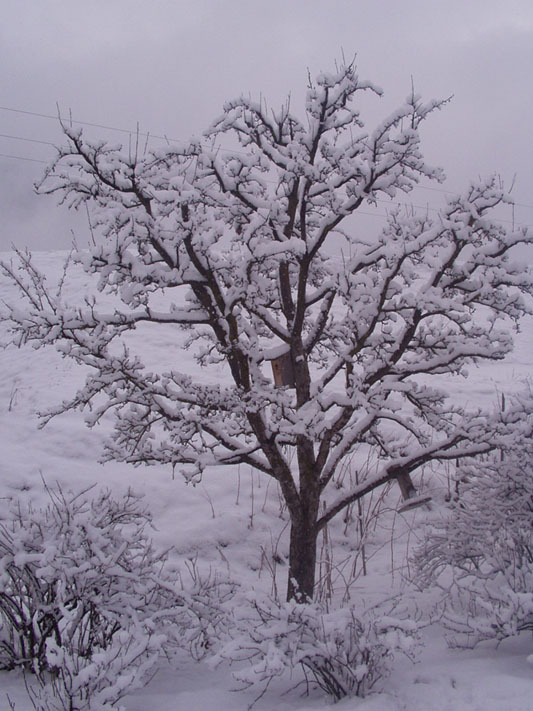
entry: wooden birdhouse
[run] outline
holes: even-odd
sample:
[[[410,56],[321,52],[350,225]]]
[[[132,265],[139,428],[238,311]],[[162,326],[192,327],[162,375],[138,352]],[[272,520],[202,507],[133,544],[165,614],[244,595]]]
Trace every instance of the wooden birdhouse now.
[[[404,473],[397,476],[397,481],[404,501],[409,499],[417,495],[416,489],[412,481],[411,477],[409,473]]]
[[[291,356],[290,352],[286,352],[279,356],[271,359],[271,363],[275,386],[280,387],[286,386],[291,388],[295,387],[294,375]]]
[[[403,473],[396,477],[403,499],[403,503],[398,510],[400,512],[404,512],[427,503],[431,500],[431,496],[427,495],[419,495],[413,483],[409,473]]]

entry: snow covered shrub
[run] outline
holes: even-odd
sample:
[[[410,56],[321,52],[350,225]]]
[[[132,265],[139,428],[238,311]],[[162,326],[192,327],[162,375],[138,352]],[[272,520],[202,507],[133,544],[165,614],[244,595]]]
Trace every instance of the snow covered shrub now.
[[[174,648],[183,649],[198,662],[209,654],[214,653],[216,648],[232,623],[231,604],[237,584],[210,569],[206,572],[200,570],[195,559],[189,559],[185,564],[185,571],[178,569],[167,573],[164,580],[160,573],[158,580],[159,587],[157,604],[154,618],[158,624],[164,623],[167,640],[167,652]]]
[[[90,657],[94,649],[106,649],[117,632],[138,619],[139,611],[149,609],[154,593],[154,584],[151,580],[160,561],[151,548],[145,532],[149,520],[135,496],[129,491],[120,501],[115,501],[108,491],[102,491],[92,500],[87,491],[76,494],[66,494],[59,488],[48,491],[50,502],[45,509],[36,509],[20,500],[11,510],[11,518],[0,526],[0,643],[1,647],[0,668],[23,666],[41,671],[48,668],[46,646],[50,640],[60,647],[71,646],[80,657]]]
[[[175,647],[184,647],[198,658],[208,649],[224,617],[220,603],[232,590],[213,576],[202,576],[191,562],[188,577],[181,577],[179,570],[170,566],[166,555],[156,554],[147,535],[150,519],[131,490],[117,501],[104,489],[92,499],[88,490],[77,494],[65,493],[59,488],[47,489],[50,501],[46,508],[38,509],[19,501],[12,509],[10,518],[0,526],[0,669],[10,669],[20,666],[37,673],[39,685],[31,692],[34,705],[40,711],[99,709],[108,711],[124,693],[143,683],[160,655],[169,653]]]
[[[424,587],[437,584],[445,591],[445,625],[456,634],[453,643],[471,645],[486,639],[503,639],[526,630],[533,631],[533,441],[527,436],[519,440],[521,444],[491,458],[465,465],[458,472],[458,497],[451,503],[447,518],[431,525],[428,536],[416,552],[415,559],[418,582]]]
[[[84,657],[75,652],[69,644],[59,647],[53,638],[48,639],[46,646],[46,660],[51,672],[37,674],[37,683],[31,686],[27,683],[28,692],[35,711],[115,711],[124,707],[116,705],[123,696],[144,685],[154,673],[154,666],[159,658],[164,637],[146,633],[146,629],[132,625],[127,630],[119,630],[105,649],[94,650],[90,657]]]
[[[260,601],[254,600],[251,607],[243,614],[232,641],[223,648],[219,657],[234,662],[246,661],[249,665],[233,673],[234,677],[246,688],[253,685],[263,686],[262,694],[276,677],[293,676],[299,669],[303,674],[302,681],[314,683],[336,701],[346,696],[365,696],[377,686],[388,674],[394,650],[400,649],[409,655],[414,652],[416,639],[416,623],[380,616],[377,610],[367,610],[361,618],[352,606],[327,613],[319,604],[299,604],[293,601],[282,604],[270,600]]]

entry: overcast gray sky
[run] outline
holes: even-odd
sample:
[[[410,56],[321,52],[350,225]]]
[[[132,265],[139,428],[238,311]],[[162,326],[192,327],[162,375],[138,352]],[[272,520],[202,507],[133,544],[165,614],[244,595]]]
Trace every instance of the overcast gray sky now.
[[[349,57],[356,53],[360,75],[384,88],[385,96],[368,104],[368,126],[399,104],[410,91],[412,75],[417,91],[427,99],[454,96],[453,101],[429,121],[423,132],[425,152],[430,161],[443,166],[449,178],[444,188],[454,191],[464,188],[470,178],[497,172],[509,186],[516,174],[514,194],[518,206],[501,217],[522,224],[533,224],[533,142],[531,136],[533,108],[533,4],[532,0],[223,0],[21,0],[1,0],[0,56],[3,78],[0,115],[0,250],[9,249],[11,243],[36,249],[68,248],[74,231],[79,242],[84,243],[87,233],[85,219],[73,219],[49,197],[35,197],[32,184],[40,176],[54,149],[44,142],[61,143],[57,121],[23,112],[55,116],[57,107],[77,120],[134,131],[138,122],[141,130],[181,140],[201,133],[218,114],[224,101],[243,93],[264,97],[276,107],[290,91],[294,110],[300,107],[305,91],[308,67],[312,74],[331,69],[343,51]],[[443,196],[438,192],[428,192],[411,197],[412,203],[438,206]],[[127,134],[87,127],[89,135],[127,143]]]

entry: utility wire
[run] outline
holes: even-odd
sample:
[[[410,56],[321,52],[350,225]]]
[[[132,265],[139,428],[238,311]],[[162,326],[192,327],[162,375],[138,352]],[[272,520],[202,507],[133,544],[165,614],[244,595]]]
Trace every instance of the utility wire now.
[[[16,136],[8,134],[0,134],[0,137],[9,139],[29,142],[41,144],[48,145],[55,147],[56,146],[52,142],[41,140],[24,137]]]
[[[144,137],[179,143],[179,140],[140,131],[109,126],[101,124],[78,120],[76,120],[69,118],[66,122],[71,123],[124,133],[132,135],[132,134]],[[42,118],[51,119],[57,121],[65,122],[64,118],[59,113],[57,116],[24,110],[8,107],[0,106],[0,110]]]
[[[176,139],[172,139],[165,136],[122,128],[109,126],[102,124],[78,120],[74,120],[69,118],[69,122],[92,127],[119,132],[131,135],[133,134],[144,137],[180,143]],[[63,120],[59,114],[55,116],[47,114],[8,107],[0,106],[0,110],[54,120]],[[399,202],[389,201],[382,199],[377,199],[377,202],[388,204],[392,204],[397,206],[438,212],[439,208],[432,207],[428,205],[417,205]],[[0,134],[0,137],[15,140],[31,142],[56,147],[54,143],[42,140],[6,134]],[[454,194],[455,191],[434,187],[417,185],[416,189],[426,190],[448,195]],[[39,163],[46,164],[47,161],[0,153],[0,157]],[[512,203],[516,207],[520,207],[528,209],[533,209],[533,205],[522,203]],[[218,149],[225,152],[241,153],[245,153],[238,150],[222,148]],[[499,222],[513,224],[514,220],[498,220]],[[375,213],[365,213],[372,216]]]
[[[40,159],[30,158],[26,157],[0,153],[0,157],[19,160],[32,162],[44,164],[48,164],[49,162],[50,161],[38,160]]]
[[[434,207],[427,205],[420,205],[402,202],[397,202],[393,200],[388,200],[381,198],[376,198],[375,201],[382,204],[393,206],[432,212],[439,212],[440,208]],[[0,153],[0,158],[5,158],[31,162],[48,165],[49,161],[9,154]],[[376,212],[369,212],[358,210],[358,214],[377,217],[386,218],[388,214]],[[497,219],[493,221],[503,224],[515,225],[517,221],[506,219]],[[533,227],[533,224],[523,223],[519,223],[519,226],[529,227]],[[533,206],[522,205],[522,207],[528,207],[533,209]],[[274,181],[266,181],[269,182],[276,182]],[[519,204],[514,203],[515,206]]]

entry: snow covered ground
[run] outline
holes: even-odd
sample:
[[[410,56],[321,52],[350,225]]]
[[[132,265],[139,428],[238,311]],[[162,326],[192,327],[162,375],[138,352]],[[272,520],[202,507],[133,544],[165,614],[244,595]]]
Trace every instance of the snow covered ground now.
[[[275,486],[244,467],[232,472],[211,471],[197,487],[186,486],[180,476],[167,467],[136,468],[116,463],[98,464],[106,423],[88,431],[79,412],[54,419],[43,429],[38,429],[37,413],[71,395],[83,379],[83,373],[71,362],[61,358],[53,349],[9,348],[0,351],[0,507],[25,490],[37,504],[44,502],[43,478],[50,484],[58,482],[65,488],[79,489],[91,484],[108,487],[118,493],[130,487],[143,495],[155,521],[154,540],[159,547],[173,546],[183,561],[198,556],[199,564],[225,570],[245,588],[271,593],[275,586],[283,593],[286,583],[287,521]],[[425,644],[416,663],[398,657],[382,692],[363,699],[346,699],[336,706],[341,711],[531,711],[533,707],[533,668],[526,659],[533,651],[533,641],[526,635],[497,645],[486,643],[473,650],[449,649],[437,623],[423,630]],[[352,598],[373,601],[404,589],[407,551],[416,543],[417,523],[426,515],[420,508],[402,516],[395,513],[399,493],[393,489],[383,505],[385,510],[366,553],[368,574],[363,577],[360,558],[347,588],[340,574],[352,569],[357,532],[340,523],[330,532],[335,542],[332,579],[340,595],[348,590]],[[178,668],[162,668],[150,684],[124,700],[126,711],[237,711],[246,709],[257,695],[257,690],[236,693],[230,668],[185,660]],[[450,388],[461,400],[496,402],[500,392],[519,390],[531,372],[533,321],[528,320],[516,338],[516,350],[508,361],[472,369],[470,379],[453,381]],[[255,706],[256,711],[293,709],[297,711],[324,709],[331,704],[317,691],[303,697],[299,688],[282,695],[288,686],[272,685]],[[0,709],[10,709],[9,698],[17,711],[32,709],[20,673],[0,673]],[[146,358],[176,362],[188,358],[171,339],[143,340]],[[61,253],[40,253],[36,261],[53,279],[60,274]],[[0,277],[0,301],[12,302],[17,298],[12,285]],[[425,481],[426,488],[446,487],[445,475]],[[74,289],[83,294],[87,278],[81,273]]]

